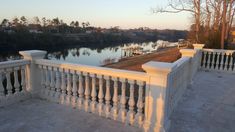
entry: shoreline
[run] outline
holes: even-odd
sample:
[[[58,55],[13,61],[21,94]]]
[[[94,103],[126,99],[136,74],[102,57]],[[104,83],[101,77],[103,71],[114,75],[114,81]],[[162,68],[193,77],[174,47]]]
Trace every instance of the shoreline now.
[[[181,55],[178,48],[176,47],[172,47],[168,48],[165,48],[161,49],[158,51],[152,53],[141,55],[139,55],[131,57],[121,59],[117,62],[104,65],[101,66],[104,67],[119,69],[128,70],[144,72],[142,68],[142,64],[146,63],[150,61],[168,62],[171,63],[175,61],[181,57]]]

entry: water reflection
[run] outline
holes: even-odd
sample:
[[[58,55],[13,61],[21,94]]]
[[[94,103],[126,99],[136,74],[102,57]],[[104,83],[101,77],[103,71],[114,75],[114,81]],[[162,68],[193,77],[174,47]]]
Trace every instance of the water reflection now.
[[[137,45],[141,46],[143,50],[147,51],[147,50],[151,51],[155,49],[156,45],[157,42],[145,42],[143,43],[133,43],[121,44],[118,46],[112,46],[104,48],[98,48],[73,47],[66,48],[62,47],[55,47],[46,49],[42,49],[48,51],[46,58],[54,60],[60,60],[72,63],[76,63],[83,64],[98,66],[110,63],[117,62],[122,56],[123,58],[123,48],[126,47],[133,45]],[[10,52],[6,51],[6,53],[2,52],[0,57],[0,61],[12,60],[15,59],[20,59],[21,57],[18,53],[18,51],[14,51]]]
[[[110,63],[117,62],[122,56],[122,52],[123,47],[127,47],[128,46],[133,45],[133,43],[128,43],[126,44],[120,44],[120,46],[109,47],[101,49],[97,48],[98,49],[83,48],[85,47],[79,48],[72,48],[60,51],[52,52],[51,51],[48,55],[48,58],[54,60],[60,60],[69,62],[73,63],[77,63],[91,65],[97,66],[104,65]],[[145,48],[146,49],[153,49],[153,42],[146,42],[144,43],[136,43],[139,45]]]

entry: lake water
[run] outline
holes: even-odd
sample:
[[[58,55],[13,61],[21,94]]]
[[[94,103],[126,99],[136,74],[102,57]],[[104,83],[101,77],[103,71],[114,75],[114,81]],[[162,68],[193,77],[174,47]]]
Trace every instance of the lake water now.
[[[62,48],[58,47],[51,49],[46,50],[48,51],[47,57],[48,59],[66,61],[66,62],[84,64],[89,65],[98,66],[113,62],[116,62],[125,55],[124,54],[123,48],[126,47],[135,46],[139,46],[143,48],[143,51],[150,51],[155,50],[156,46],[156,43],[158,46],[160,41],[156,42],[152,42],[136,43],[132,43],[120,44],[119,46],[103,48],[104,49],[96,48],[87,48],[83,47],[71,48]],[[19,59],[22,57],[15,51],[16,52],[7,52],[3,53],[2,51],[0,58],[0,61],[4,61],[8,60]]]
[[[127,47],[133,45],[137,45],[141,46],[144,50],[153,50],[155,45],[155,43],[153,42],[149,42],[145,43],[131,43],[123,44],[120,46],[104,48],[105,49],[99,49],[81,48],[74,48],[68,49],[63,52],[64,51],[59,51],[51,52],[48,54],[48,58],[54,60],[60,60],[68,62],[75,63],[90,65],[97,66],[103,65],[112,62],[117,62],[120,58],[124,56],[124,54],[123,47]]]

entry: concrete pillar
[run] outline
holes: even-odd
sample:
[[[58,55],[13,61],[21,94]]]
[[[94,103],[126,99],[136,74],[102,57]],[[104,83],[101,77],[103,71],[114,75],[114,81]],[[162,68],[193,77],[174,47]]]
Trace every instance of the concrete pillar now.
[[[38,59],[43,59],[45,56],[47,52],[46,51],[36,50],[29,50],[27,51],[20,51],[19,54],[21,54],[25,60],[30,60],[31,62],[31,64],[26,66],[26,90],[31,93],[32,97],[38,97],[40,93],[41,87],[42,89],[40,82],[41,78],[40,74],[41,74],[39,69],[35,63],[35,60]]]
[[[167,114],[167,99],[167,89],[169,85],[168,81],[169,77],[169,73],[176,67],[171,63],[169,63],[157,62],[152,61],[142,65],[142,67],[146,72],[149,76],[149,81],[147,82],[145,96],[145,119],[144,124],[143,126],[145,131],[147,131],[162,132],[167,131],[170,126],[170,121]]]
[[[201,57],[197,54],[199,54],[199,51],[198,50],[188,49],[181,49],[180,51],[182,55],[182,57],[190,57],[190,67],[189,72],[190,76],[189,74],[190,79],[189,79],[191,84],[192,82],[193,84],[193,78],[197,71],[199,67],[200,59],[202,59],[198,57]]]

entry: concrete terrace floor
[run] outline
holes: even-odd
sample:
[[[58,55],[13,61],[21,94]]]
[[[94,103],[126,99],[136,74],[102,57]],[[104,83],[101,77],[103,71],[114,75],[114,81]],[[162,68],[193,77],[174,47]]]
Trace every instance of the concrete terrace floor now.
[[[193,85],[187,89],[184,95],[173,113],[171,117],[172,120],[171,125],[170,132],[235,132],[235,74],[230,74],[214,72],[199,71],[194,79]]]
[[[35,99],[24,101],[19,103],[4,107],[0,108],[0,132],[136,132],[141,131],[141,129],[125,125],[119,122],[108,119],[104,119],[104,118],[94,114],[84,112],[80,110],[71,108],[72,107],[66,107],[63,105],[48,102],[43,100]]]

